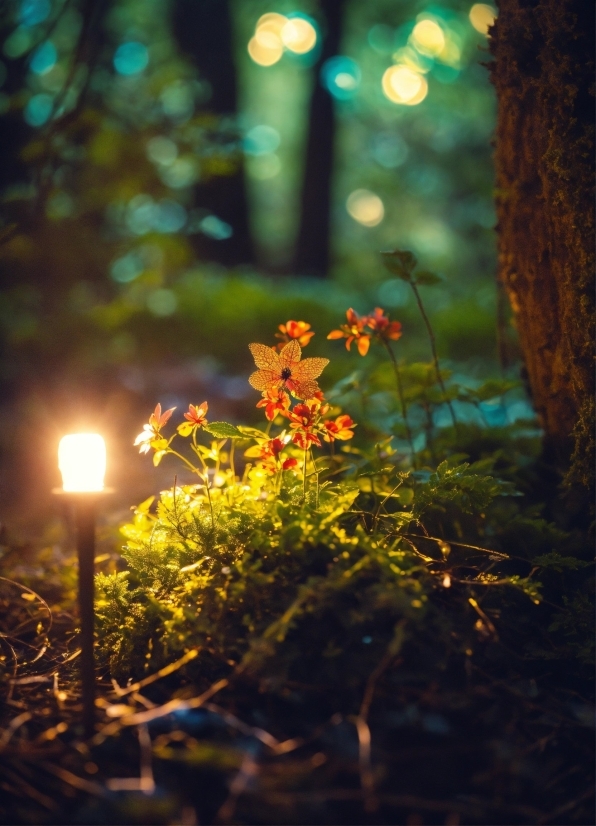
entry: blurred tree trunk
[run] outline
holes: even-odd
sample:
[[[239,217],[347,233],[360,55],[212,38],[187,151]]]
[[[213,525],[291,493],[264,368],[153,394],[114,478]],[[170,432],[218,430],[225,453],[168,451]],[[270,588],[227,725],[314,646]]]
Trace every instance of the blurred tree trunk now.
[[[491,31],[492,77],[499,98],[496,143],[497,199],[499,243],[499,275],[508,293],[517,326],[533,399],[546,434],[545,449],[558,464],[566,465],[573,451],[570,479],[589,486],[594,466],[594,363],[594,228],[593,205],[594,112],[594,62],[593,51],[594,5],[586,0],[499,0],[499,18]]]
[[[213,93],[207,104],[209,111],[224,118],[236,117],[238,101],[231,18],[228,0],[175,0],[173,8],[173,31],[180,47],[193,61],[199,70],[201,79],[209,82]],[[234,234],[228,239],[212,240],[204,236],[196,236],[199,255],[227,265],[232,265],[252,262],[254,258],[248,218],[248,207],[243,170],[241,164],[232,175],[216,177],[197,186],[195,190],[196,206],[212,211],[217,217],[231,225]]]
[[[333,98],[320,82],[320,69],[325,61],[339,52],[342,29],[342,22],[345,4],[344,0],[321,0],[320,5],[326,26],[321,53],[314,70],[314,86],[311,100],[299,224],[293,268],[296,273],[319,277],[326,276],[329,265],[331,217],[331,193],[335,136],[336,128]]]

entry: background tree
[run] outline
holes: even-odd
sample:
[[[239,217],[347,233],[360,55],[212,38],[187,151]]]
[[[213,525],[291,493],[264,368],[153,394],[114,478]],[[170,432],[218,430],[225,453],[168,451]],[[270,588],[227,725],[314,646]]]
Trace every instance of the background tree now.
[[[539,3],[500,0],[498,21],[492,30],[493,78],[498,97],[498,120],[496,140],[497,200],[499,236],[499,275],[508,293],[520,339],[533,400],[546,433],[547,454],[564,463],[574,449],[570,478],[589,485],[594,467],[594,436],[593,323],[594,301],[593,174],[594,143],[593,57],[594,6],[581,0],[543,0]]]
[[[237,115],[238,103],[236,70],[233,51],[232,27],[229,3],[224,0],[176,0],[173,6],[173,24],[174,34],[181,49],[194,63],[212,90],[207,107],[214,115],[232,119]],[[233,234],[227,239],[210,239],[204,235],[195,235],[194,243],[200,256],[229,265],[252,262],[254,257],[249,228],[247,200],[242,165],[236,161],[234,171],[222,177],[214,178],[195,187],[196,206],[210,210],[232,227]],[[233,120],[229,127],[235,131]]]
[[[334,147],[336,132],[333,98],[320,82],[320,71],[325,61],[337,54],[340,48],[344,4],[343,0],[322,0],[320,7],[323,15],[324,31],[323,43],[319,58],[314,68],[314,85],[310,104],[308,133],[294,269],[298,273],[320,277],[327,274],[329,263],[331,219],[331,193]]]

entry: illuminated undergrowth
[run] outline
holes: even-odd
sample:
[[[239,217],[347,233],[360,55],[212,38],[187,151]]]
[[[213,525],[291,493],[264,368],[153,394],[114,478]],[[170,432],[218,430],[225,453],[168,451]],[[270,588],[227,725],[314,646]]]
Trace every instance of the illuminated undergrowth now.
[[[564,533],[529,503],[539,474],[537,430],[531,421],[490,424],[487,407],[502,407],[512,384],[491,379],[471,391],[442,369],[433,346],[429,363],[410,364],[403,358],[401,325],[378,308],[363,317],[349,309],[345,322],[328,334],[365,357],[371,344],[384,348],[388,364],[340,384],[325,395],[318,386],[328,360],[301,356],[315,333],[305,321],[280,324],[277,345],[250,344],[257,370],[249,377],[265,419],[262,429],[209,420],[209,403],[192,404],[174,429],[173,412],[157,406],[135,442],[156,463],[177,461],[179,475],[173,488],[139,505],[122,531],[126,539],[122,565],[97,577],[97,647],[101,668],[97,734],[86,745],[78,738],[76,668],[70,641],[54,642],[10,682],[10,699],[23,710],[2,735],[0,760],[21,761],[38,785],[38,798],[24,805],[17,781],[11,779],[5,813],[21,808],[25,822],[55,822],[55,814],[43,812],[49,774],[60,781],[59,814],[75,795],[75,822],[176,822],[183,817],[201,822],[284,823],[420,822],[459,823],[584,822],[590,787],[590,705],[586,690],[592,654],[589,552],[581,536]],[[434,276],[418,271],[412,254],[397,251],[386,256],[387,266],[415,290]],[[40,665],[53,676],[53,696],[28,678]],[[37,634],[47,638],[47,624],[40,623]]]

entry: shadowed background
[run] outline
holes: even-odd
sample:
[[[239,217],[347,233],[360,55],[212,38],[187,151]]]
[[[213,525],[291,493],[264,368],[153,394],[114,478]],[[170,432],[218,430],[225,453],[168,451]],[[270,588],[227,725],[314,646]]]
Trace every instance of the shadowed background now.
[[[272,343],[277,325],[291,318],[309,321],[317,332],[308,354],[332,357],[326,387],[363,365],[326,337],[350,305],[363,312],[378,304],[404,324],[399,356],[409,361],[428,358],[428,343],[407,286],[383,270],[378,251],[396,247],[412,249],[423,266],[442,275],[441,286],[423,289],[445,365],[474,382],[512,367],[516,353],[503,304],[497,296],[491,147],[496,105],[487,70],[487,30],[496,12],[489,4],[327,0],[300,3],[208,0],[23,0],[5,4],[2,21],[0,127],[2,209],[0,405],[2,465],[0,508],[7,526],[33,533],[53,509],[48,490],[57,483],[56,446],[61,435],[74,429],[99,430],[109,442],[109,482],[121,491],[115,506],[127,507],[173,479],[166,463],[156,472],[131,444],[156,402],[182,410],[207,398],[214,418],[252,418],[257,397],[245,380],[252,364],[246,344],[254,340]],[[529,414],[523,395],[510,395],[511,418]]]

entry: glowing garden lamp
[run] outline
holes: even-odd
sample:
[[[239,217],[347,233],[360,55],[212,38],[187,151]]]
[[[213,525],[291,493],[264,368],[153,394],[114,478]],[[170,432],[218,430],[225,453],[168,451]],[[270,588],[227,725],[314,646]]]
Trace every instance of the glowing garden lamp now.
[[[98,497],[105,493],[104,480],[106,465],[106,449],[104,439],[98,434],[78,433],[63,437],[59,444],[58,461],[63,480],[63,487],[56,492],[66,496],[73,504],[76,522],[76,540],[79,566],[78,591],[81,632],[81,651],[80,668],[82,688],[83,722],[86,736],[91,736],[94,730],[95,714],[94,614],[94,573],[96,508]]]

